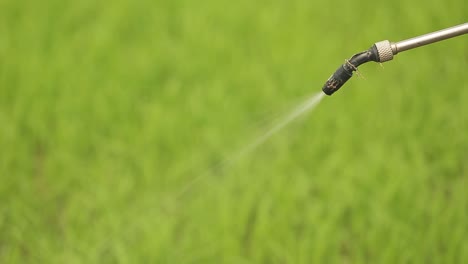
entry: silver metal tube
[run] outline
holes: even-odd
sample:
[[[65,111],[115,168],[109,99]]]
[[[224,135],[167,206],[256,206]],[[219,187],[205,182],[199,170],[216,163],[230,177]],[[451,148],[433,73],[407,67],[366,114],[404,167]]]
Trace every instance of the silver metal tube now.
[[[401,52],[422,46],[436,42],[468,33],[468,22],[463,24],[459,25],[437,31],[420,36],[390,44],[394,55]]]

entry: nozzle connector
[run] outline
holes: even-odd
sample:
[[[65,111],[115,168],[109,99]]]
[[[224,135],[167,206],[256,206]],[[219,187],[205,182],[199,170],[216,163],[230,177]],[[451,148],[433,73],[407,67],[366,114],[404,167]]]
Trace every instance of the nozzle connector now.
[[[391,43],[387,40],[386,40],[375,43],[374,46],[376,47],[378,54],[378,62],[384,62],[392,60],[394,56],[394,51],[393,51]]]

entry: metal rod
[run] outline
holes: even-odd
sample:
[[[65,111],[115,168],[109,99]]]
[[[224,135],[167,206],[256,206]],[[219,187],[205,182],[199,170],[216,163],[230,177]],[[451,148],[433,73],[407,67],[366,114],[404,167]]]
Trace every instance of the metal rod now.
[[[437,31],[420,36],[401,41],[394,43],[392,43],[391,47],[394,55],[401,52],[422,46],[436,42],[468,33],[468,22],[463,24],[459,25]]]

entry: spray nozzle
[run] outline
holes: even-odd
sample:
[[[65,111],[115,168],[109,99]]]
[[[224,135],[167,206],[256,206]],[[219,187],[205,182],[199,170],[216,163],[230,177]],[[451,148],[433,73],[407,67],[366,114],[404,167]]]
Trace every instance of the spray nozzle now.
[[[375,45],[368,50],[354,55],[337,69],[333,75],[328,79],[322,89],[325,94],[330,95],[332,94],[341,88],[345,82],[349,80],[352,76],[354,71],[357,71],[357,67],[364,63],[371,61],[380,61],[379,54],[376,45]]]
[[[455,26],[409,39],[394,43],[391,43],[387,40],[381,41],[376,43],[368,50],[354,55],[336,70],[334,74],[328,79],[322,89],[325,94],[330,95],[340,89],[346,81],[348,81],[352,76],[354,71],[357,71],[357,67],[362,64],[370,61],[381,62],[385,62],[393,59],[393,56],[401,52],[429,44],[468,33],[468,22],[460,25]]]

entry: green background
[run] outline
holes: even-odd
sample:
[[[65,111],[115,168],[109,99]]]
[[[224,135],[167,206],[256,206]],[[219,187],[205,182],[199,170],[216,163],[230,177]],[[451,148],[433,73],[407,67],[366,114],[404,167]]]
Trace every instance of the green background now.
[[[468,263],[468,35],[400,54],[382,66],[372,62],[359,68],[364,78],[354,77],[336,94],[327,98],[310,114],[296,121],[252,152],[225,163],[302,100],[314,94],[345,59],[383,39],[397,41],[468,21],[467,1],[298,1],[213,1],[116,1],[0,0],[0,263],[451,263]]]

